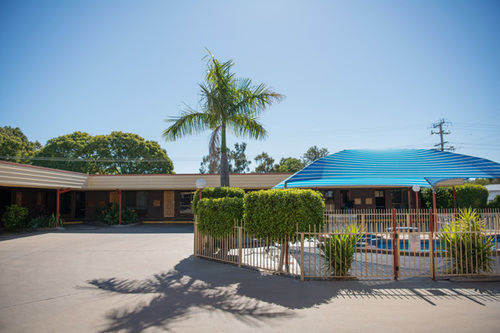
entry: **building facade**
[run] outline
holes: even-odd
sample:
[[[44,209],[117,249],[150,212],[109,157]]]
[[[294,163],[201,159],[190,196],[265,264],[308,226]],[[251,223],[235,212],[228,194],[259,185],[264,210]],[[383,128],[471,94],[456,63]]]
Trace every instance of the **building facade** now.
[[[169,174],[147,175],[91,175],[9,162],[0,162],[0,214],[3,213],[4,207],[11,204],[17,204],[28,208],[31,215],[50,214],[56,211],[57,190],[65,190],[60,196],[60,213],[62,218],[68,221],[74,220],[93,221],[98,219],[98,209],[112,203],[118,203],[121,194],[122,206],[135,210],[140,220],[192,220],[193,216],[191,207],[191,203],[196,180],[202,177],[206,182],[208,187],[220,186],[220,176],[216,174]],[[276,173],[264,174],[251,173],[247,174],[230,174],[231,186],[239,187],[247,191],[253,190],[268,189],[291,175],[286,173]]]

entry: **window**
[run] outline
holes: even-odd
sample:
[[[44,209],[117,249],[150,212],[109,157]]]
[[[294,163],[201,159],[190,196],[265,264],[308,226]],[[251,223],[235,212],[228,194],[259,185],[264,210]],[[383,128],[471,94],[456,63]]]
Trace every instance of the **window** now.
[[[375,203],[376,209],[385,209],[385,199],[384,190],[375,190],[374,192],[375,199]]]
[[[180,201],[179,214],[192,214],[192,209],[191,205],[193,198],[193,192],[180,192]]]
[[[125,204],[127,208],[134,209],[145,210],[147,209],[148,201],[148,192],[146,191],[131,191],[125,193]]]

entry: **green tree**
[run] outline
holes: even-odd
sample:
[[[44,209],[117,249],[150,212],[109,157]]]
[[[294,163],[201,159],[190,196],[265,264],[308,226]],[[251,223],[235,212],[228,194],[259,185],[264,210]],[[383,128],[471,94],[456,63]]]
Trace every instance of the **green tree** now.
[[[102,135],[92,136],[84,132],[75,132],[49,140],[45,146],[37,152],[35,164],[48,167],[85,173],[114,174],[140,174],[173,173],[173,164],[165,151],[156,141],[148,141],[136,134],[119,132],[113,132],[108,135]]]
[[[276,167],[274,163],[275,160],[266,153],[262,151],[262,153],[258,155],[255,157],[255,161],[257,165],[255,169],[255,172],[262,173],[267,173],[274,172],[276,171]]]
[[[25,159],[24,157],[29,157],[33,156],[36,151],[41,148],[41,144],[37,141],[33,142],[29,141],[25,134],[18,127],[14,128],[9,126],[0,127],[0,156],[5,160],[23,163],[29,163],[29,159]]]
[[[315,145],[311,147],[310,147],[302,157],[302,161],[304,165],[307,165],[313,162],[318,159],[329,155],[329,152],[327,148],[319,148],[319,147]]]
[[[290,173],[294,173],[304,168],[304,164],[303,163],[300,159],[292,157],[286,157],[288,158],[283,158],[281,159],[279,164],[277,167],[277,171],[279,172]]]
[[[229,169],[231,173],[244,173],[249,171],[249,166],[251,162],[247,158],[245,153],[246,147],[246,143],[236,143],[234,146],[234,150],[229,150],[227,156],[228,154],[228,159]],[[216,161],[213,165],[213,161],[210,157],[210,154],[205,156],[204,155],[200,164],[199,172],[203,174],[208,173],[217,173],[220,169],[219,161]],[[220,151],[220,149],[217,150]]]
[[[76,131],[76,132],[50,139],[43,148],[37,151],[35,157],[38,159],[33,162],[33,164],[46,167],[85,173],[93,173],[98,172],[93,167],[92,163],[87,161],[93,157],[89,149],[89,147],[92,136],[85,132]]]
[[[201,111],[197,111],[189,107],[182,111],[181,116],[166,119],[173,124],[163,132],[164,139],[171,141],[176,140],[184,136],[198,133],[208,130],[212,131],[209,147],[209,155],[217,155],[217,147],[220,147],[220,177],[221,186],[229,186],[229,175],[228,152],[226,137],[227,131],[230,130],[238,136],[245,136],[255,139],[264,139],[267,133],[262,124],[258,122],[257,117],[268,107],[275,102],[279,102],[283,97],[269,88],[264,84],[253,85],[251,79],[235,79],[235,74],[230,71],[235,63],[231,60],[222,63],[209,53],[207,64],[208,69],[206,73],[205,82],[200,84],[201,92]]]
[[[246,143],[242,142],[244,143],[238,144],[237,142],[234,146],[234,150],[231,150],[228,156],[230,172],[237,173],[244,173],[249,171],[249,166],[252,162],[247,159],[245,152],[246,148]]]

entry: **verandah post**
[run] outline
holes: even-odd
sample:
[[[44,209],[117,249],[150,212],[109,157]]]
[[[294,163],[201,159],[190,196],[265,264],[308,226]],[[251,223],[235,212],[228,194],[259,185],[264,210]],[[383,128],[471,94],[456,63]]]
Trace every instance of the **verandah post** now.
[[[399,272],[399,242],[397,230],[397,226],[396,209],[392,209],[392,226],[393,238],[392,236],[393,242],[393,262],[394,276],[394,280],[398,280]]]
[[[57,189],[56,192],[56,227],[59,228],[60,212],[60,189]]]
[[[122,194],[121,190],[117,190],[118,194],[119,217],[119,225],[123,224],[122,223]]]

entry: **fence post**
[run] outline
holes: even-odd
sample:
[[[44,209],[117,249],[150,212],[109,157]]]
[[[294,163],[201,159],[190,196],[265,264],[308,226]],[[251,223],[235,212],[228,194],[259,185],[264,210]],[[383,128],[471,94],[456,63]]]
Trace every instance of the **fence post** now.
[[[241,267],[242,265],[242,254],[243,256],[242,249],[242,227],[240,226],[236,228],[238,228],[238,267]]]
[[[394,276],[394,280],[398,280],[399,272],[399,242],[397,230],[397,228],[396,209],[392,209],[392,221],[393,243],[393,260]]]
[[[304,233],[301,233],[301,238],[300,257],[300,265],[301,275],[300,277],[301,281],[304,281],[305,270],[304,267]]]
[[[193,249],[193,253],[195,257],[197,256],[198,240],[198,234],[197,229],[198,217],[199,216],[195,215],[194,226],[194,240]]]
[[[434,220],[437,216],[433,213],[431,209],[430,208],[429,212],[430,235],[429,236],[429,244],[431,271],[431,276],[434,281],[435,279],[435,260],[434,255],[435,257],[434,248]],[[434,213],[436,213],[436,210],[434,210]]]
[[[365,225],[365,214],[361,214],[361,227],[362,233],[365,233],[366,232]]]

